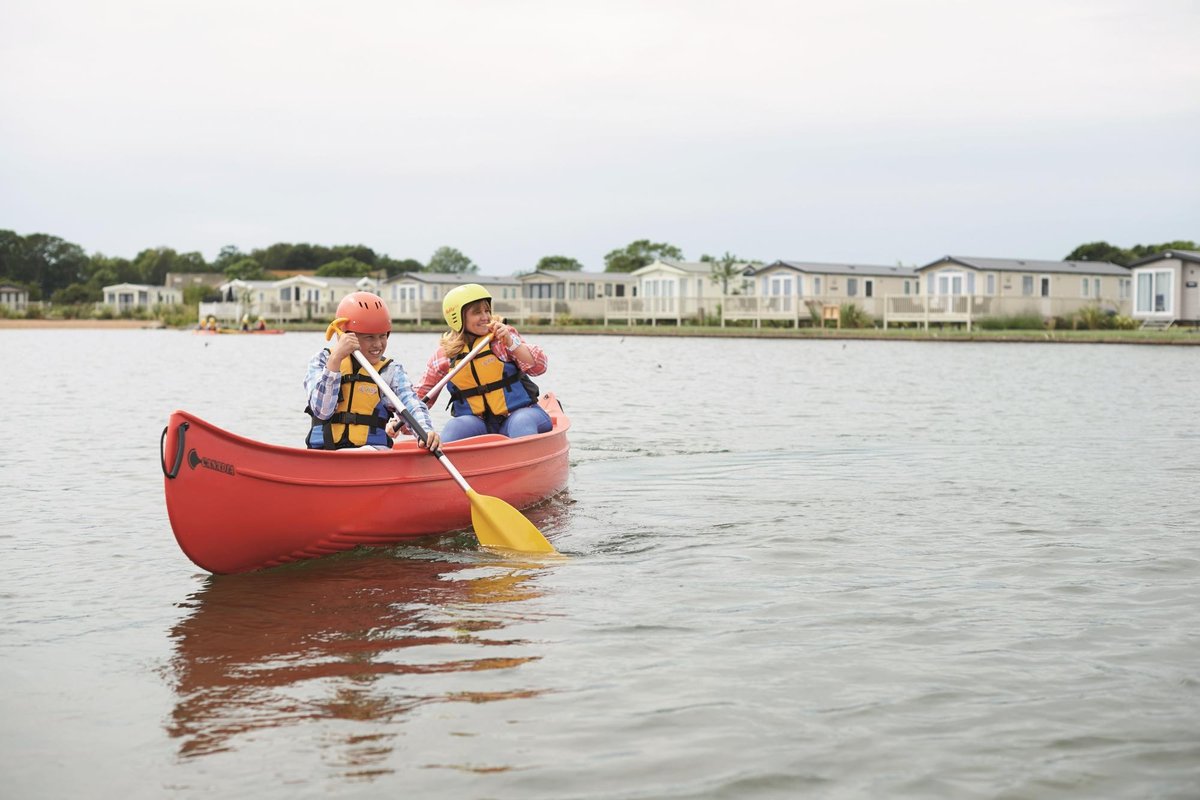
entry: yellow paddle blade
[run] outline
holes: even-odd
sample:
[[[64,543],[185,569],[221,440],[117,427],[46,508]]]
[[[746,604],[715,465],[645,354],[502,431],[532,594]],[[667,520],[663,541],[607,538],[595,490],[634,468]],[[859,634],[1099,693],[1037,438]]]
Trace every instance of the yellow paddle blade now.
[[[480,495],[469,488],[466,493],[471,505],[473,527],[480,544],[485,546],[499,547],[522,552],[557,553],[555,549],[535,526],[516,509],[507,503],[495,497]]]

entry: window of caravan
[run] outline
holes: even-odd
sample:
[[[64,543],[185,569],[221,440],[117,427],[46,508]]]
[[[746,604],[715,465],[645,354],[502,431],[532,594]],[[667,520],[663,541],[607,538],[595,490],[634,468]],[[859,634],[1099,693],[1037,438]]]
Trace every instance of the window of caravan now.
[[[1172,313],[1172,289],[1173,273],[1169,271],[1150,271],[1138,273],[1135,294],[1135,310],[1141,313]]]

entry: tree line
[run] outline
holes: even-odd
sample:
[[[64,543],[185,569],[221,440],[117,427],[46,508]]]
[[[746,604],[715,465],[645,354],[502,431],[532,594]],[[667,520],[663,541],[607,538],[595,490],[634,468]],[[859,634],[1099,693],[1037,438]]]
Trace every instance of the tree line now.
[[[408,272],[479,273],[479,267],[460,250],[447,246],[438,248],[425,263],[413,258],[396,259],[362,244],[331,246],[282,242],[244,252],[236,246],[226,245],[210,263],[200,252],[181,252],[169,247],[144,248],[131,259],[87,252],[80,245],[49,234],[39,233],[24,235],[0,228],[0,281],[28,289],[32,301],[48,300],[56,306],[100,302],[103,287],[121,283],[164,285],[167,273],[218,273],[229,279],[260,280],[298,272],[312,272],[320,276],[360,277],[368,274],[389,277]],[[650,263],[657,257],[683,259],[682,250],[672,245],[641,240],[605,255],[606,270],[628,272]],[[581,261],[565,255],[549,255],[539,259],[532,270],[582,271]],[[212,291],[197,286],[184,291],[186,304],[206,298],[186,296],[190,292]]]
[[[425,263],[413,258],[394,259],[363,244],[330,246],[301,243],[278,243],[244,252],[233,244],[222,248],[214,261],[208,262],[200,252],[179,252],[169,247],[146,248],[131,259],[87,252],[79,245],[42,232],[25,235],[0,228],[0,281],[28,289],[31,300],[48,300],[59,306],[101,301],[103,286],[121,283],[164,285],[167,273],[219,273],[230,279],[268,279],[274,275],[311,271],[320,276],[359,277],[372,274],[390,277],[406,272],[479,273],[478,265],[458,249],[447,246],[438,248]],[[1063,260],[1108,261],[1126,266],[1145,256],[1171,249],[1195,251],[1199,249],[1193,241],[1181,241],[1121,248],[1102,241],[1080,245]],[[641,239],[604,255],[605,271],[628,273],[661,258],[683,260],[683,251],[673,244]],[[722,256],[701,255],[700,260],[713,263],[712,280],[726,285],[739,273],[741,264],[763,262],[738,257],[726,251]],[[584,269],[581,261],[565,255],[549,255],[540,259],[532,270],[575,271]],[[187,304],[203,298],[184,296]]]
[[[1062,260],[1067,261],[1105,261],[1128,267],[1133,263],[1149,256],[1168,251],[1186,251],[1195,252],[1200,250],[1195,242],[1186,240],[1178,240],[1154,245],[1135,245],[1130,248],[1121,248],[1102,241],[1085,244],[1076,248]]]

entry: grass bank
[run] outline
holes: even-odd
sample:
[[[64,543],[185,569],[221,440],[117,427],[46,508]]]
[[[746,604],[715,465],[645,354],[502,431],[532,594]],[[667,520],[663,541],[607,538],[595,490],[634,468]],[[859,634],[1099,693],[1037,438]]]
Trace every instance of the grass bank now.
[[[962,328],[932,328],[928,331],[918,328],[859,328],[769,328],[704,326],[644,325],[553,325],[523,324],[518,326],[521,331],[532,334],[722,338],[927,341],[936,342],[1018,342],[1175,345],[1200,345],[1200,328],[1175,328],[1164,331],[1142,330],[982,330],[977,328],[969,332]],[[393,330],[400,332],[440,333],[445,327],[430,325],[396,325]],[[294,325],[286,328],[300,330],[325,330],[321,325]]]
[[[840,340],[881,340],[945,342],[1014,342],[1170,345],[1190,346],[1200,345],[1200,327],[1174,328],[1165,331],[1145,330],[991,330],[955,328],[894,328],[886,330],[875,328],[769,328],[674,325],[570,325],[522,324],[521,331],[532,334],[714,338]],[[42,328],[55,329],[159,329],[190,330],[193,326],[170,326],[159,320],[147,319],[38,319],[0,318],[0,329]],[[393,329],[398,332],[440,334],[445,326],[398,324]],[[325,331],[325,323],[295,323],[279,326],[288,331]]]

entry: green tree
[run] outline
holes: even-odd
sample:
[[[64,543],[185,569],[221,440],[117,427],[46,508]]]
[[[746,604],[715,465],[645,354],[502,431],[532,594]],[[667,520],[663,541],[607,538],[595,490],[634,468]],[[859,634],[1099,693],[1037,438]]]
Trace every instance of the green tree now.
[[[97,253],[91,256],[87,283],[94,288],[101,289],[105,286],[121,283],[138,283],[142,281],[142,277],[129,259],[118,257],[110,257]]]
[[[374,271],[373,266],[351,257],[347,257],[321,265],[316,271],[316,276],[329,277],[362,277]]]
[[[322,264],[346,258],[351,258],[375,268],[378,263],[378,256],[372,248],[360,244],[358,245],[340,245],[329,248],[318,248],[318,250],[326,250],[325,258],[322,260]]]
[[[0,277],[9,282],[19,283],[26,285],[30,284],[33,273],[26,270],[24,258],[24,240],[22,236],[11,230],[0,230]]]
[[[1098,241],[1081,245],[1075,249],[1064,258],[1065,261],[1078,261],[1109,262],[1127,266],[1130,260],[1129,252],[1118,247],[1111,245],[1105,241]]]
[[[1065,257],[1065,261],[1106,261],[1124,266],[1128,266],[1139,259],[1165,251],[1174,250],[1196,251],[1198,248],[1195,242],[1184,240],[1178,240],[1156,245],[1135,245],[1131,248],[1121,248],[1102,241],[1087,243],[1076,248]]]
[[[48,234],[33,234],[25,237],[27,252],[40,263],[42,270],[40,286],[44,297],[77,281],[85,280],[88,273],[89,259],[85,251],[78,245]]]
[[[157,286],[164,285],[167,272],[211,272],[202,255],[197,252],[180,253],[169,247],[143,249],[133,260],[133,266],[139,277],[137,282]]]
[[[213,270],[225,273],[228,267],[238,262],[248,258],[248,256],[244,253],[235,245],[226,245],[221,248],[218,255],[212,264]]]
[[[194,308],[198,303],[205,302],[219,302],[223,300],[222,292],[215,287],[211,287],[200,285],[190,285],[184,287],[182,292],[183,298],[183,305]]]
[[[264,249],[260,248],[251,251],[250,257],[259,262],[266,271],[291,272],[304,272],[313,271],[330,259],[321,257],[310,244],[275,243]]]
[[[12,231],[0,231],[0,277],[30,287],[32,300],[47,297],[71,284],[85,282],[90,272],[90,259],[80,246],[57,237],[39,233],[22,236]]]
[[[624,248],[611,251],[604,257],[606,272],[619,272],[628,273],[647,265],[660,258],[682,260],[684,256],[680,249],[667,243],[654,243],[644,239],[633,242]]]
[[[478,273],[478,267],[465,255],[455,248],[444,246],[437,249],[431,257],[427,268],[427,272],[446,273]]]
[[[389,277],[404,273],[420,272],[425,271],[425,265],[414,259],[409,258],[400,260],[395,260],[385,255],[380,256],[376,264],[377,268],[384,269]]]
[[[583,264],[574,258],[561,255],[550,255],[540,259],[535,268],[536,270],[553,271],[583,271]]]
[[[1178,240],[1157,245],[1136,245],[1129,250],[1133,261],[1162,252],[1180,250],[1192,252],[1200,251],[1200,247],[1194,242],[1186,240]]]
[[[103,266],[93,271],[88,281],[88,285],[97,291],[102,293],[103,287],[122,283],[130,283],[137,282],[125,278],[121,276],[112,268],[108,266]]]
[[[721,286],[722,295],[728,295],[730,282],[740,278],[744,271],[747,264],[736,256],[726,251],[722,257],[716,258],[709,256],[701,256],[701,262],[711,262],[711,269],[710,278],[713,283]]]
[[[56,305],[74,305],[98,302],[104,298],[101,290],[84,284],[74,283],[64,288],[56,291],[51,295],[51,302]]]
[[[229,280],[266,280],[268,276],[260,263],[251,258],[244,257],[225,267],[222,271]]]

